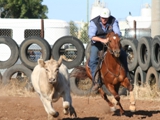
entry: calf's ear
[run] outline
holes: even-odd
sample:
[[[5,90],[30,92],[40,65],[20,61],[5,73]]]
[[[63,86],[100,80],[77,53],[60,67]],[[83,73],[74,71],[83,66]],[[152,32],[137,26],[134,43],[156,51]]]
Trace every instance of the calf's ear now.
[[[62,64],[63,56],[60,56],[59,60],[58,61],[59,66]]]
[[[38,65],[41,65],[39,66],[44,67],[45,63],[43,59],[38,59]]]

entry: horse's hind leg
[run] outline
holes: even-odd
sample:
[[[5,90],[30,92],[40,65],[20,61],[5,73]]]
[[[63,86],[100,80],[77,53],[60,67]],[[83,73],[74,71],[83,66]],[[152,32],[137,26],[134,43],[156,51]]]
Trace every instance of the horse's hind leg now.
[[[120,102],[120,96],[118,94],[118,89],[115,89],[115,86],[111,85],[108,85],[108,88],[109,90],[112,94],[116,100],[117,101],[117,105],[119,105],[120,109],[120,114],[122,115],[124,112],[124,110]],[[119,88],[118,85],[117,87]]]
[[[129,106],[130,111],[134,112],[136,110],[135,103],[135,99],[133,91],[133,87],[131,83],[130,83],[128,78],[126,78],[123,80],[125,81],[120,84],[125,87],[129,90],[130,98],[130,108]]]
[[[113,103],[111,102],[110,101],[107,96],[106,93],[101,89],[103,88],[99,88],[99,92],[100,92],[102,98],[107,102],[109,106],[111,111],[113,112],[117,110],[116,109]]]

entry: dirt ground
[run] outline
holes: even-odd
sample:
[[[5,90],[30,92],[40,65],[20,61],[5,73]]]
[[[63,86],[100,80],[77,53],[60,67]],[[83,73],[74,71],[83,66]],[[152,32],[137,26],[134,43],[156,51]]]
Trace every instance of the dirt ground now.
[[[73,105],[77,113],[78,118],[74,118],[71,120],[129,120],[127,119],[134,120],[142,120],[140,119],[147,120],[159,120],[160,118],[160,100],[136,100],[136,105],[137,111],[134,113],[130,113],[128,108],[129,106],[129,101],[128,97],[121,96],[121,101],[122,105],[126,111],[127,115],[120,116],[116,115],[115,115],[111,112],[110,111],[108,106],[106,102],[99,96],[81,97],[73,95],[72,94]],[[37,94],[33,93],[32,95],[27,95],[25,96],[21,94],[14,95],[14,96],[9,94],[7,95],[4,94],[0,95],[0,120],[47,120],[47,115]],[[55,109],[60,113],[59,117],[54,120],[69,120],[71,119],[69,115],[65,116],[62,111],[62,103],[61,98],[60,100],[53,104]],[[117,108],[117,112],[119,110],[118,106]]]
[[[102,99],[100,95],[92,96],[78,96],[71,94],[72,98],[72,102],[74,107],[77,114],[77,118],[72,118],[68,115],[64,115],[63,113],[62,104],[62,100],[60,99],[55,103],[53,103],[55,110],[59,112],[59,117],[54,119],[57,120],[143,120],[160,120],[160,92],[154,91],[150,91],[148,87],[142,88],[135,88],[136,108],[136,112],[132,113],[129,110],[129,96],[121,96],[121,102],[126,114],[121,116],[117,115],[110,111],[108,104]],[[20,84],[16,81],[13,81],[13,83],[6,86],[4,86],[0,84],[0,120],[47,120],[47,114],[41,102],[37,93],[33,92],[29,92],[28,90],[24,89],[25,84]],[[119,112],[119,108],[117,105],[117,113]],[[108,99],[112,99],[111,95]]]

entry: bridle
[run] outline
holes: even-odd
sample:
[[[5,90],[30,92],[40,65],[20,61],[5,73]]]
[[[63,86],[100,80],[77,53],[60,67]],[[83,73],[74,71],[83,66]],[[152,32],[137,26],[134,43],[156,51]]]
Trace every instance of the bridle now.
[[[110,41],[106,44],[104,44],[104,45],[111,54],[114,54],[114,51],[108,46]]]
[[[111,42],[110,38],[113,37],[113,39],[114,39],[118,38],[114,35],[110,36],[108,36],[109,40],[108,43],[104,44],[104,45],[111,54],[116,54],[117,52],[118,51],[113,51],[109,46],[110,42]]]

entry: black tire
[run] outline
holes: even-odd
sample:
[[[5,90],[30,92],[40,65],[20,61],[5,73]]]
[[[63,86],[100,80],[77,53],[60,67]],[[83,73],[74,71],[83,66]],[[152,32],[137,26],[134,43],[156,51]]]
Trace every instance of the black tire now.
[[[93,86],[92,80],[88,78],[86,78],[88,79],[82,80],[75,77],[70,77],[70,88],[72,93],[79,96],[87,96],[91,95],[91,90]],[[87,80],[86,83],[86,84],[83,85],[87,86],[87,88],[86,86],[86,88],[87,89],[83,90],[79,88],[78,89],[77,82],[82,81],[84,81],[85,82],[85,80]],[[72,72],[77,72],[78,69],[76,68],[74,68],[71,73],[72,75]],[[90,87],[89,87],[86,85],[89,84],[90,84]],[[85,67],[84,65],[83,67]]]
[[[130,78],[128,79],[130,79],[130,83],[133,85],[134,84],[135,74],[134,76],[135,72],[136,71],[129,71]],[[127,77],[129,77],[128,75]]]
[[[75,46],[75,47],[77,50],[77,54],[76,58],[72,61],[67,61],[63,60],[62,62],[64,62],[62,63],[66,65],[68,69],[70,69],[80,65],[84,59],[84,52],[85,50],[83,44],[80,40],[75,37],[71,36],[66,36],[59,38],[54,44],[52,48],[52,57],[57,60],[59,59],[60,55],[60,51],[61,47],[65,44],[70,43]]]
[[[19,48],[17,44],[12,38],[8,37],[0,37],[0,44],[5,44],[6,45],[10,48],[11,52],[11,54],[8,60],[4,61],[0,61],[0,69],[3,69],[8,68],[14,65],[17,61],[19,57]]]
[[[133,38],[128,39],[124,38],[126,39],[122,39],[121,42],[122,48],[127,52],[128,56],[127,59],[129,72],[130,71],[136,70],[135,69],[138,65],[137,50],[138,40]]]
[[[109,90],[108,90],[104,84],[102,86],[102,90],[109,96],[111,96],[112,95]]]
[[[138,56],[138,60],[139,66],[143,69],[141,70],[147,71],[148,69],[151,65],[151,46],[152,38],[150,37],[142,37],[139,41],[137,51]]]
[[[149,87],[150,85],[151,90],[155,89],[155,90],[159,91],[160,89],[160,84],[159,77],[160,75],[159,74],[154,67],[150,67],[147,72],[146,79],[146,83]]]
[[[86,60],[88,60],[90,56],[90,51],[91,45],[91,41],[89,42],[88,43],[85,50],[85,54]]]
[[[21,43],[20,48],[20,58],[23,64],[30,69],[32,69],[37,65],[37,61],[33,61],[29,60],[27,56],[28,56],[27,53],[28,55],[27,51],[28,47],[32,44],[36,44],[40,46],[41,48],[42,57],[44,61],[50,59],[51,55],[51,49],[49,44],[45,39],[38,37],[30,37],[26,39]]]
[[[160,35],[156,35],[158,36],[155,36],[152,42],[151,51],[151,62],[153,67],[158,71],[160,71]]]
[[[144,87],[144,85],[146,81],[146,72],[142,70],[142,69],[139,65],[136,69],[135,73],[134,82],[134,86],[143,87]]]
[[[3,74],[2,82],[4,85],[8,84],[13,74],[17,72],[21,72],[25,74],[28,78],[28,82],[26,86],[27,89],[31,91],[33,91],[33,88],[31,82],[31,75],[32,71],[23,65],[21,64],[17,64],[7,69]]]

